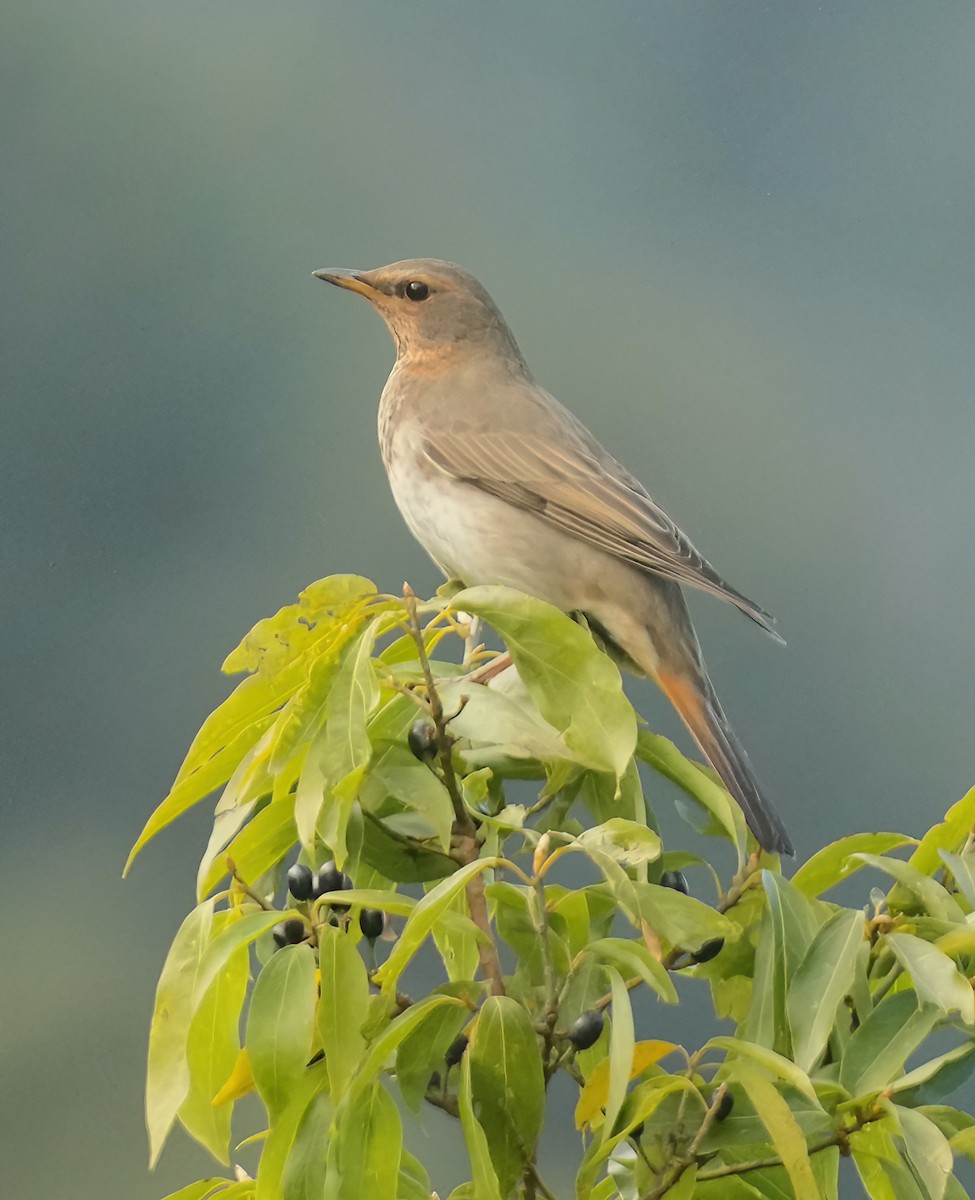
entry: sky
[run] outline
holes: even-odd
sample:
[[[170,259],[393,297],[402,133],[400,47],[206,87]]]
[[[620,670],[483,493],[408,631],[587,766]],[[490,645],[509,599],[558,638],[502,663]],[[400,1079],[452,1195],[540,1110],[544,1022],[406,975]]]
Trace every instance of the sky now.
[[[0,528],[4,794],[0,802],[0,871],[6,903],[0,978],[3,1160],[11,1194],[95,1194],[110,1200],[152,1200],[207,1169],[205,1157],[178,1140],[148,1177],[140,1097],[153,982],[190,895],[207,813],[191,816],[150,849],[124,884],[120,867],[147,814],[166,790],[195,729],[228,689],[218,664],[244,631],[320,575],[349,571],[431,593],[439,577],[403,527],[389,496],[375,440],[375,406],[393,354],[386,330],[365,305],[310,278],[316,267],[367,268],[414,255],[456,259],[481,278],[504,312],[537,379],[579,415],[646,485],[727,579],[778,616],[784,651],[724,605],[694,596],[692,608],[718,692],[804,857],[827,841],[862,828],[922,832],[975,782],[971,698],[975,537],[973,273],[975,12],[968,3],[648,1],[471,4],[434,0],[350,5],[324,0],[30,0],[0,16],[0,196],[5,230],[0,245]],[[675,718],[645,684],[631,693],[656,728],[677,735]]]

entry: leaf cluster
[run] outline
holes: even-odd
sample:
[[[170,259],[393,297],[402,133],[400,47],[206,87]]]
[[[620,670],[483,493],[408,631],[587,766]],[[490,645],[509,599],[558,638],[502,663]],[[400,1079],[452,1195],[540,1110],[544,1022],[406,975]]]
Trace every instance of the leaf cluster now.
[[[775,857],[759,853],[732,798],[711,774],[644,727],[624,694],[618,670],[582,625],[540,601],[502,587],[448,591],[430,601],[384,595],[359,576],[334,576],[312,585],[292,604],[253,628],[223,666],[246,676],[200,729],[168,795],[147,823],[132,855],[185,810],[219,790],[211,837],[199,867],[197,904],[178,931],[159,980],[150,1038],[146,1113],[153,1162],[176,1122],[228,1165],[234,1103],[255,1091],[267,1116],[256,1177],[204,1179],[170,1200],[430,1200],[428,1170],[404,1145],[401,1111],[433,1106],[456,1118],[470,1158],[470,1180],[453,1191],[453,1200],[551,1197],[536,1156],[550,1080],[565,1072],[578,1088],[576,1200],[838,1196],[839,1158],[850,1155],[868,1194],[881,1200],[957,1200],[966,1194],[953,1174],[956,1155],[975,1155],[975,1119],[945,1102],[975,1068],[975,869],[971,855],[975,789],[919,842],[898,833],[855,834],[823,849],[786,880]],[[657,774],[678,784],[680,813],[696,831],[730,845],[734,864],[727,880],[704,858],[663,846],[643,782]],[[654,1004],[674,1005],[685,987],[707,988],[717,1017],[733,1021],[735,1032],[688,1048],[655,1035]],[[353,888],[299,900],[282,894],[282,869],[296,856],[313,868],[331,857],[353,880]],[[887,879],[859,909],[823,897],[860,870]],[[302,922],[301,940],[276,949],[270,932],[284,917]],[[387,931],[378,941],[362,936],[362,911],[384,911]],[[488,651],[476,641],[481,621],[497,631],[505,651]],[[420,977],[430,985],[417,997],[406,991]],[[690,874],[696,896],[672,884]],[[428,979],[432,953],[441,977]]]

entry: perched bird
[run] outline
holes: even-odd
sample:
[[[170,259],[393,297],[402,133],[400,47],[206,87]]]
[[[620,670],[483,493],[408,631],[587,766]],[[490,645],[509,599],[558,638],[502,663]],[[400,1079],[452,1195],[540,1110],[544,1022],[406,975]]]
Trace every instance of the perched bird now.
[[[315,271],[315,277],[364,296],[383,317],[395,341],[397,358],[381,397],[378,422],[381,450],[394,498],[411,531],[447,577],[469,584],[503,584],[536,596],[568,612],[583,613],[593,629],[629,668],[654,679],[674,706],[697,743],[743,809],[750,827],[765,850],[792,853],[791,843],[779,816],[762,794],[747,757],[725,717],[709,679],[680,586],[688,584],[730,602],[778,640],[771,616],[724,581],[637,481],[595,439],[575,417],[536,383],[501,313],[483,286],[462,267],[439,260],[417,258],[368,271],[332,269]]]

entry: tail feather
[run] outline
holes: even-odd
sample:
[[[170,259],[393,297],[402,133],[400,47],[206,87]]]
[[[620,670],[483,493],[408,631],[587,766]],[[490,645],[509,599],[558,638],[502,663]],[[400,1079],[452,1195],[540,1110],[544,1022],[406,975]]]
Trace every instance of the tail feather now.
[[[656,681],[675,708],[703,753],[742,808],[748,825],[763,849],[770,852],[794,855],[793,846],[780,817],[772,805],[762,794],[746,753],[734,733],[706,676],[700,679],[660,669],[656,673]]]

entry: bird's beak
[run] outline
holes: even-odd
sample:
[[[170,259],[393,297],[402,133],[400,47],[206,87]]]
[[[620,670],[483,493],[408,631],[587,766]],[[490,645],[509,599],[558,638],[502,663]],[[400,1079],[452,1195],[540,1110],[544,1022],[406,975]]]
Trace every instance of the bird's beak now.
[[[374,299],[381,293],[366,281],[362,274],[352,270],[337,268],[335,269],[324,269],[313,272],[313,276],[337,286],[357,293],[364,296],[368,299]]]

